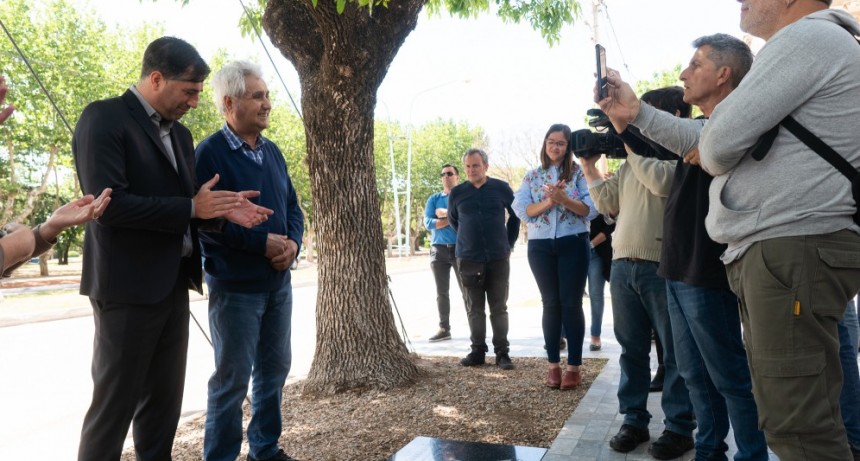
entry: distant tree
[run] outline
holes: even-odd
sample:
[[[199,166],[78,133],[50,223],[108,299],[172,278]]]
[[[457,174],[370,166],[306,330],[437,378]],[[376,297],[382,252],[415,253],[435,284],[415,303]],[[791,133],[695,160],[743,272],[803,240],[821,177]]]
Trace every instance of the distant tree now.
[[[650,80],[641,80],[635,83],[636,93],[640,95],[648,91],[669,86],[677,86],[681,84],[679,77],[682,69],[680,64],[677,64],[672,70],[665,70],[653,73]]]
[[[120,33],[109,30],[91,10],[81,10],[70,1],[31,2],[26,0],[4,0],[0,5],[0,17],[54,99],[69,125],[65,123],[42,90],[9,40],[0,40],[0,74],[6,75],[10,88],[9,102],[17,106],[16,114],[0,128],[0,207],[0,224],[11,222],[26,223],[32,221],[33,214],[48,211],[38,209],[50,203],[63,203],[80,191],[73,173],[70,144],[72,128],[85,105],[93,100],[117,94],[136,79],[137,58],[128,52],[129,48],[139,49],[146,33],[157,29],[124,30]],[[52,191],[53,199],[42,198]]]

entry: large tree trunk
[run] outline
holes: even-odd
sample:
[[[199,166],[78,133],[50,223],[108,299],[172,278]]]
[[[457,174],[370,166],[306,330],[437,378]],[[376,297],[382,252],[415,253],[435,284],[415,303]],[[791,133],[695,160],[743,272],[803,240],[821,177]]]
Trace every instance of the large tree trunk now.
[[[318,1],[315,9],[311,0],[270,0],[263,17],[264,27],[275,46],[294,64],[301,80],[303,117],[308,149],[308,160],[319,254],[319,278],[316,352],[304,390],[313,393],[330,393],[355,388],[390,388],[412,381],[419,373],[397,332],[388,298],[383,238],[373,159],[373,118],[377,90],[392,60],[408,34],[414,29],[423,0],[398,0],[370,11],[349,1],[343,14],[337,14],[334,0]]]

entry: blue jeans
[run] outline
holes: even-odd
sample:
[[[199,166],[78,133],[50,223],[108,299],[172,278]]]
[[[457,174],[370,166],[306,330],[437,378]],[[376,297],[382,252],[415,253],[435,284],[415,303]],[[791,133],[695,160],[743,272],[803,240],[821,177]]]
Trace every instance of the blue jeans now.
[[[839,355],[843,373],[843,385],[839,400],[843,422],[845,426],[849,443],[856,449],[860,449],[860,373],[857,362],[858,344],[858,316],[853,298],[848,302],[843,320],[837,323],[840,345]]]
[[[582,348],[585,326],[582,301],[587,274],[588,248],[588,233],[552,239],[536,239],[528,241],[528,261],[540,291],[543,306],[542,323],[548,362],[559,363],[560,357],[558,343],[563,324],[569,347],[567,364],[578,366],[582,364]]]
[[[665,280],[657,275],[657,262],[633,260],[625,258],[613,260],[610,281],[610,287],[615,335],[622,349],[619,361],[621,372],[618,391],[619,412],[624,415],[624,423],[640,429],[647,429],[651,416],[647,409],[647,403],[651,378],[650,369],[651,328],[655,329],[663,342],[665,374],[661,405],[665,415],[664,423],[667,430],[690,437],[697,424],[693,421],[693,411],[686,386],[677,369],[670,322],[667,305]]]
[[[596,252],[594,248],[591,248],[587,279],[588,283],[588,293],[590,301],[591,311],[591,318],[590,335],[596,337],[600,337],[604,308],[604,292],[605,280],[603,274],[603,260]]]
[[[682,282],[666,280],[667,294],[676,359],[679,371],[685,381],[696,416],[698,427],[696,438],[696,460],[727,460],[725,439],[731,423],[737,448],[734,460],[768,460],[765,435],[759,430],[757,408],[753,397],[751,379],[746,355],[741,337],[741,329],[737,298],[729,290],[688,285]]]
[[[291,365],[291,331],[292,291],[290,282],[272,292],[254,293],[242,293],[219,289],[217,284],[210,285],[209,312],[210,328],[214,345],[216,369],[208,383],[208,399],[204,441],[204,459],[208,461],[235,460],[240,451],[242,440],[242,404],[248,390],[249,378],[253,378],[251,418],[247,431],[250,455],[257,459],[264,459],[274,456],[278,450],[278,440],[282,431],[281,401],[283,388]]]

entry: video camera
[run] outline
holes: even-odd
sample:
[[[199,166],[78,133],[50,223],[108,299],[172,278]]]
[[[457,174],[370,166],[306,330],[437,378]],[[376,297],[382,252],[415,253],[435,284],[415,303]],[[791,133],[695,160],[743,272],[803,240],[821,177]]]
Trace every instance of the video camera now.
[[[588,110],[587,114],[590,118],[587,123],[591,127],[595,128],[597,132],[587,129],[583,129],[575,131],[571,134],[570,143],[573,148],[574,155],[577,157],[589,158],[603,154],[606,154],[607,158],[621,159],[627,157],[627,152],[623,142],[617,136],[617,134],[608,117],[602,110],[594,108]]]

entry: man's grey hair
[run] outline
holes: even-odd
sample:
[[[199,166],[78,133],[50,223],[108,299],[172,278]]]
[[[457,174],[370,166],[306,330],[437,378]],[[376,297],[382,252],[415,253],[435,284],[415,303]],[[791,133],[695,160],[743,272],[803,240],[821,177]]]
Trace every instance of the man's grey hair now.
[[[719,33],[711,35],[704,36],[694,40],[692,44],[694,48],[700,48],[706,45],[712,47],[708,57],[718,67],[728,66],[731,70],[731,78],[730,83],[732,88],[736,88],[749,70],[753,61],[753,55],[748,45],[740,39],[726,34]]]
[[[213,96],[215,104],[222,116],[226,113],[224,101],[225,96],[237,98],[243,96],[246,90],[245,81],[245,76],[254,76],[258,78],[262,78],[262,72],[259,65],[248,61],[241,60],[229,63],[224,66],[214,74],[211,82],[213,89]]]
[[[463,155],[462,159],[465,163],[466,158],[471,155],[477,154],[481,156],[483,164],[488,165],[488,156],[486,152],[481,149],[477,148],[469,148]]]

